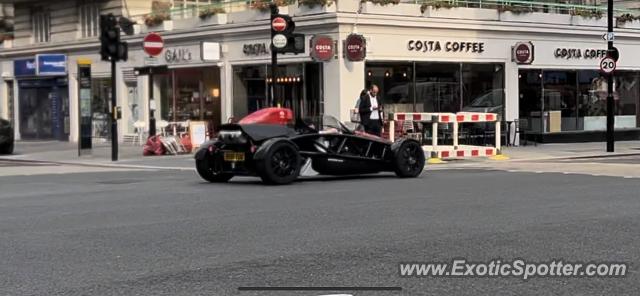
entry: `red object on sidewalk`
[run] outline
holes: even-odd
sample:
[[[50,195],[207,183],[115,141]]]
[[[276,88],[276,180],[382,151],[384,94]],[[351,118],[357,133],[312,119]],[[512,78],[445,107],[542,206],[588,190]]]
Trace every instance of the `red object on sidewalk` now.
[[[182,145],[185,148],[186,152],[190,153],[192,151],[193,147],[190,136],[187,134],[183,134],[180,140]]]
[[[159,136],[151,136],[153,137],[149,137],[146,143],[143,148],[143,155],[145,156],[158,155],[164,155],[166,151],[161,141]]]
[[[293,122],[293,113],[291,109],[285,108],[281,108],[272,107],[268,108],[265,108],[252,113],[241,119],[238,123],[241,124],[265,124],[282,125],[286,125]]]

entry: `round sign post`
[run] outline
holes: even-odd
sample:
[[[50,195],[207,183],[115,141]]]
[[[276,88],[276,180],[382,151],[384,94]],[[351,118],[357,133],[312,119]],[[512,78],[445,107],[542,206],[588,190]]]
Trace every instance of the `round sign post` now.
[[[329,36],[314,36],[311,41],[312,46],[311,49],[311,55],[314,60],[319,61],[324,61],[322,62],[330,61],[333,57],[335,52],[334,43],[333,39]]]
[[[345,41],[345,48],[346,58],[350,61],[363,61],[366,56],[366,39],[362,35],[354,34],[350,34]]]
[[[276,34],[273,38],[272,40],[273,46],[279,49],[281,49],[286,47],[288,42],[286,36],[285,36],[282,34]]]
[[[606,57],[602,59],[600,63],[600,69],[603,73],[608,75],[612,74],[615,70],[617,66],[616,62],[613,58],[609,57]]]
[[[287,23],[285,19],[282,17],[278,17],[274,18],[271,25],[272,25],[273,30],[277,32],[281,32],[285,31],[287,27]]]
[[[159,34],[155,33],[148,33],[143,40],[143,46],[144,52],[153,57],[160,55],[164,48],[164,42],[162,38]]]

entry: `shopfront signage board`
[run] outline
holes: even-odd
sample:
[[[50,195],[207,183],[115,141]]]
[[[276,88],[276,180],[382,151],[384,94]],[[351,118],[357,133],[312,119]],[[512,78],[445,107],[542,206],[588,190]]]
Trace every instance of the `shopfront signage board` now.
[[[512,49],[512,54],[513,60],[518,64],[531,64],[534,59],[534,45],[530,42],[518,42]]]
[[[366,56],[366,40],[363,35],[355,34],[350,34],[345,41],[345,55],[348,61],[363,61]]]
[[[191,142],[194,147],[198,147],[202,145],[207,139],[207,123],[204,121],[191,121],[189,125],[189,129]]]
[[[67,56],[63,54],[40,54],[36,56],[36,74],[39,76],[65,76],[67,73]]]
[[[330,36],[317,35],[311,38],[311,57],[316,61],[321,61],[323,62],[330,61],[333,57],[335,53],[335,44],[333,40]]]

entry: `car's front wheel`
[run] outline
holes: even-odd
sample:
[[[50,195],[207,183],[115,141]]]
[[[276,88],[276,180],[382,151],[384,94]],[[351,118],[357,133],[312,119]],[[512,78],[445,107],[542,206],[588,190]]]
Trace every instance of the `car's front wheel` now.
[[[300,172],[301,162],[301,158],[297,149],[292,143],[285,141],[280,141],[270,145],[264,155],[264,157],[256,162],[256,167],[258,174],[265,183],[281,185],[288,184],[296,180]]]
[[[416,177],[420,175],[424,168],[425,162],[425,157],[424,152],[422,148],[418,142],[412,141],[407,141],[402,143],[398,150],[396,151],[395,156],[395,172],[398,177],[407,178],[411,178]]]
[[[198,158],[196,161],[196,169],[198,173],[203,179],[213,183],[223,183],[229,181],[233,176],[233,174],[225,173],[221,172],[220,169],[217,169],[212,161],[210,161],[209,157],[204,157],[206,158],[199,160]]]

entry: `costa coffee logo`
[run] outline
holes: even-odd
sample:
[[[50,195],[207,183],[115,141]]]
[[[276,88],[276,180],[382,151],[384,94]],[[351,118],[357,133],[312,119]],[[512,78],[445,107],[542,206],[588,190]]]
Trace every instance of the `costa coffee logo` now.
[[[352,61],[363,61],[366,56],[366,39],[362,35],[356,34],[350,34],[345,41],[345,46],[346,50],[345,51],[347,60]]]
[[[319,61],[329,61],[334,56],[335,48],[333,39],[329,36],[314,36],[311,40],[311,56],[314,60]]]
[[[534,45],[530,42],[518,42],[513,48],[513,60],[518,64],[531,64],[534,59]]]

